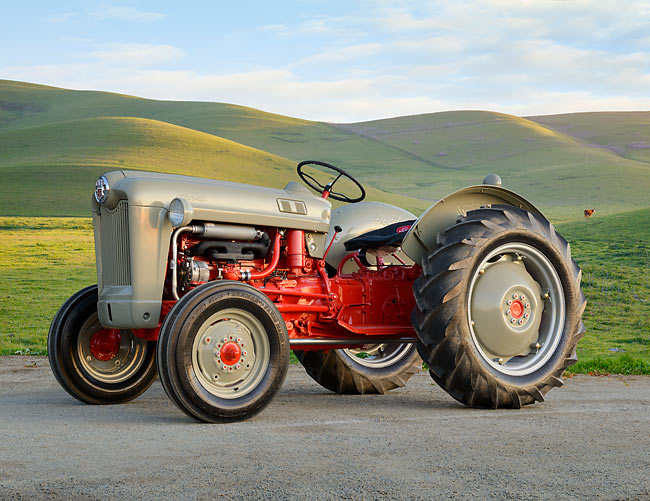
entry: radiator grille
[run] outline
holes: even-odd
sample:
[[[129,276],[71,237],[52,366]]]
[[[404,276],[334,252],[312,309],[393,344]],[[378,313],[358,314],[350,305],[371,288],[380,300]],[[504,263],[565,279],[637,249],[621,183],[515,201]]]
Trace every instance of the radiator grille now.
[[[129,242],[128,213],[128,204],[127,200],[121,200],[113,211],[102,208],[101,215],[101,246],[102,276],[104,285],[131,285]]]

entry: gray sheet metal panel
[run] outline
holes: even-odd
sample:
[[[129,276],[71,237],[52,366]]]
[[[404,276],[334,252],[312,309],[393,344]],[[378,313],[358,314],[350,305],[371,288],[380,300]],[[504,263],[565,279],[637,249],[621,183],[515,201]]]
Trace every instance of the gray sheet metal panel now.
[[[424,213],[420,217],[408,232],[402,244],[402,249],[414,262],[418,263],[435,247],[438,233],[455,223],[458,216],[464,215],[469,211],[485,206],[496,204],[502,204],[515,206],[543,216],[537,208],[523,197],[512,191],[499,187],[487,185],[480,185],[464,188],[453,193],[435,203]]]
[[[328,245],[334,235],[334,227],[338,225],[343,229],[337,235],[325,261],[336,269],[340,262],[349,252],[345,250],[344,242],[369,231],[378,229],[397,222],[416,219],[415,215],[401,208],[380,202],[361,202],[342,206],[334,210],[332,214],[331,229],[328,234],[326,241]],[[354,271],[357,267],[351,262],[349,267],[343,270],[347,273]],[[389,263],[396,260],[388,257],[385,261]]]
[[[121,171],[106,174],[114,194],[123,193],[129,201],[129,206],[158,207],[167,209],[170,202],[177,197],[186,199],[193,206],[195,219],[213,221],[299,229],[324,233],[328,231],[331,212],[331,205],[329,201],[290,186],[288,190],[282,190],[222,181],[167,174],[136,171]],[[278,199],[286,199],[303,202],[306,214],[281,212],[278,203]],[[109,208],[119,200],[111,194],[107,203]]]

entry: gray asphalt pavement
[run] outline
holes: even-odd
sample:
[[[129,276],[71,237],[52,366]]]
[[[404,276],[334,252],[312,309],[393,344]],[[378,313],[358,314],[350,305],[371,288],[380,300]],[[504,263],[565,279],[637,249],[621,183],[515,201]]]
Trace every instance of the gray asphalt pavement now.
[[[261,415],[249,421],[228,425],[201,424],[186,417],[168,400],[159,382],[136,401],[118,406],[88,406],[75,401],[57,385],[45,358],[0,357],[0,499],[219,499],[430,499],[453,498],[502,499],[650,499],[650,377],[598,377],[576,376],[549,394],[546,402],[517,410],[475,410],[462,407],[437,387],[425,372],[414,376],[406,387],[385,396],[342,396],[329,393],[310,379],[299,366],[292,366],[281,393]]]

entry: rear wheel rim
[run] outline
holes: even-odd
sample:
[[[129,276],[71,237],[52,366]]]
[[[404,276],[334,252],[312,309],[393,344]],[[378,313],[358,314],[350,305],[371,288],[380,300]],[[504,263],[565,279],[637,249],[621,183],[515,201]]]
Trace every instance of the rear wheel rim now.
[[[271,347],[265,328],[257,317],[248,311],[235,308],[228,308],[211,315],[201,326],[195,336],[192,349],[192,362],[197,381],[207,391],[218,398],[235,399],[247,395],[260,385],[266,374],[271,361]]]
[[[394,365],[408,355],[414,345],[407,343],[390,343],[366,345],[359,348],[347,348],[338,350],[341,352],[353,362],[364,367],[378,369],[388,367]]]
[[[77,338],[76,350],[81,366],[88,375],[100,382],[110,384],[120,383],[134,376],[144,364],[147,352],[147,341],[137,337],[129,330],[119,330],[119,344],[108,356],[96,358],[96,349],[92,346],[94,338],[101,331],[107,330],[99,322],[96,312],[84,322]]]
[[[481,356],[491,367],[504,374],[514,376],[523,376],[533,373],[544,366],[557,350],[563,335],[566,316],[566,307],[563,286],[556,269],[549,259],[539,249],[527,244],[518,242],[503,245],[490,252],[482,261],[473,274],[468,291],[468,302],[467,315],[473,343]],[[509,289],[502,282],[494,283],[495,293],[494,308],[503,321],[503,327],[498,321],[493,323],[496,334],[492,331],[489,335],[481,334],[481,325],[475,323],[475,317],[479,317],[475,303],[479,303],[484,298],[478,297],[478,292],[481,287],[485,288],[485,283],[481,280],[491,280],[488,276],[489,268],[509,260],[524,264],[525,271],[538,288],[530,286],[530,282],[512,283]],[[492,346],[487,346],[492,339],[501,340],[516,339],[516,328],[525,329],[529,318],[524,315],[530,315],[530,322],[537,314],[537,336],[531,341],[527,355],[508,353],[502,356],[496,355]],[[539,298],[532,297],[522,301],[520,291],[527,291],[531,294],[539,294]],[[507,301],[521,304],[509,305]],[[509,310],[510,306],[516,306],[513,310]],[[488,281],[488,288],[492,284]]]

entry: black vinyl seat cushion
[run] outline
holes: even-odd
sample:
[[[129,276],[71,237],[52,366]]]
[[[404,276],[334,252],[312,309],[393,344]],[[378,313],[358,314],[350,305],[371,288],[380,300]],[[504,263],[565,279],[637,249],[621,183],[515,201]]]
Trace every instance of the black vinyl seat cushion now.
[[[369,249],[383,247],[399,247],[408,231],[416,220],[411,220],[395,223],[379,229],[368,232],[344,242],[344,246],[347,251],[351,251]]]

